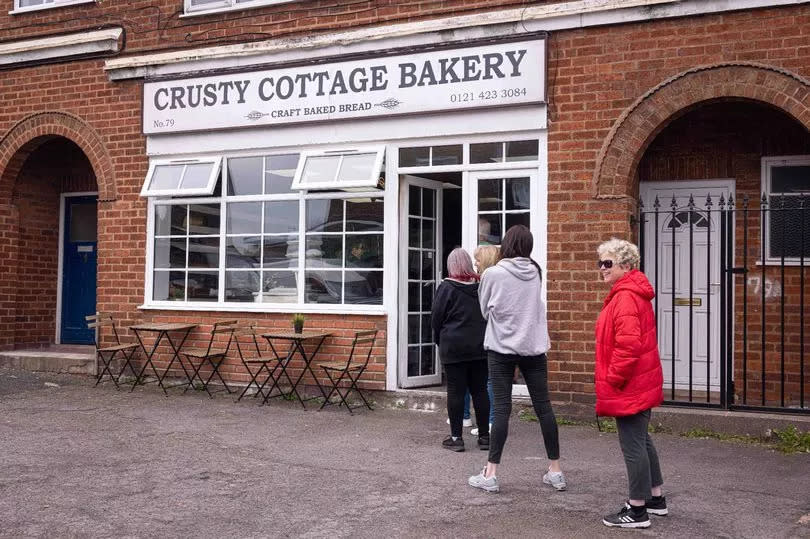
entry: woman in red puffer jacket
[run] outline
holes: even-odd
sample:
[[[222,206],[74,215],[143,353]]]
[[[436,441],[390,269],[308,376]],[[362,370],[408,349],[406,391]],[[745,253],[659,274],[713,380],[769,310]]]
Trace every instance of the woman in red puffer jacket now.
[[[661,491],[663,481],[657,454],[647,429],[652,408],[663,402],[663,374],[658,351],[655,317],[651,302],[655,295],[653,289],[645,275],[636,268],[640,260],[638,248],[630,242],[615,238],[598,246],[599,267],[603,281],[611,286],[596,324],[596,357],[595,372],[596,412],[598,416],[614,416],[616,420],[620,443],[626,464],[630,489],[629,500],[618,513],[606,516],[602,521],[606,526],[638,528],[651,526],[648,513],[662,516],[667,514],[666,502]]]

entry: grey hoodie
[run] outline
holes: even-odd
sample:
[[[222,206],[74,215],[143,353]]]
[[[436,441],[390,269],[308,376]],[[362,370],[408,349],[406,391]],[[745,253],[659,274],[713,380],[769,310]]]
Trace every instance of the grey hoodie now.
[[[479,300],[483,317],[487,320],[484,344],[485,349],[505,354],[514,354],[524,356],[540,355],[547,352],[550,348],[546,310],[541,294],[541,281],[536,268],[528,258],[517,257],[502,260],[484,272],[479,288]]]

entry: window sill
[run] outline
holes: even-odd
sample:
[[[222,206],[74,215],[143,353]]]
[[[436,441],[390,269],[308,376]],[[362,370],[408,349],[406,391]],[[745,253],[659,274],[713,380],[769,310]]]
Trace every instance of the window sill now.
[[[15,9],[7,13],[10,15],[18,15],[27,13],[64,7],[75,5],[92,3],[96,3],[96,0],[70,0],[72,1],[67,1],[56,4],[48,4]]]
[[[777,267],[781,266],[781,259],[768,259],[763,262],[762,260],[757,260],[754,266]],[[799,259],[785,259],[784,263],[785,267],[801,267],[802,265]],[[810,257],[804,259],[803,265],[806,267],[810,267]]]
[[[268,7],[292,2],[297,0],[279,0],[264,4],[244,5],[239,5],[228,7],[221,7],[195,11],[186,12],[180,15],[179,18],[190,18],[215,14],[252,9],[263,7]]]
[[[199,312],[247,312],[293,314],[297,313],[310,314],[361,315],[381,316],[389,313],[384,306],[370,306],[324,305],[300,305],[296,304],[271,306],[260,304],[246,303],[237,305],[231,304],[224,305],[219,303],[171,304],[145,304],[138,306],[138,310],[153,310]]]

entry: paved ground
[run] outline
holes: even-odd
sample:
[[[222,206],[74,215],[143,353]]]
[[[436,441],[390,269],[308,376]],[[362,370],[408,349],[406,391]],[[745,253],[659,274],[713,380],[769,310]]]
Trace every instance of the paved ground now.
[[[568,492],[558,493],[540,483],[545,462],[539,444],[539,425],[514,419],[500,474],[502,493],[489,495],[466,486],[467,476],[481,469],[487,454],[476,449],[456,454],[438,447],[447,429],[442,414],[395,410],[364,411],[352,417],[340,410],[304,411],[289,402],[259,408],[252,400],[237,404],[220,394],[213,401],[200,393],[165,397],[153,387],[129,393],[105,387],[93,389],[86,378],[44,377],[0,369],[0,537],[114,537],[584,537],[632,534],[673,537],[810,537],[810,455],[782,455],[757,446],[656,435],[671,513],[644,531],[609,530],[600,524],[602,513],[616,509],[626,495],[624,471],[615,434],[601,434],[587,427],[560,427],[563,462],[570,485]]]

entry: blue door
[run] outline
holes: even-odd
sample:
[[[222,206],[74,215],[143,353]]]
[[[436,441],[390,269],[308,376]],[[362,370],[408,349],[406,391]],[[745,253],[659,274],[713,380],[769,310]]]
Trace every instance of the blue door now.
[[[97,196],[77,196],[65,198],[65,211],[63,255],[61,332],[61,344],[92,344],[94,340],[94,332],[87,328],[85,316],[96,313],[97,238]]]

